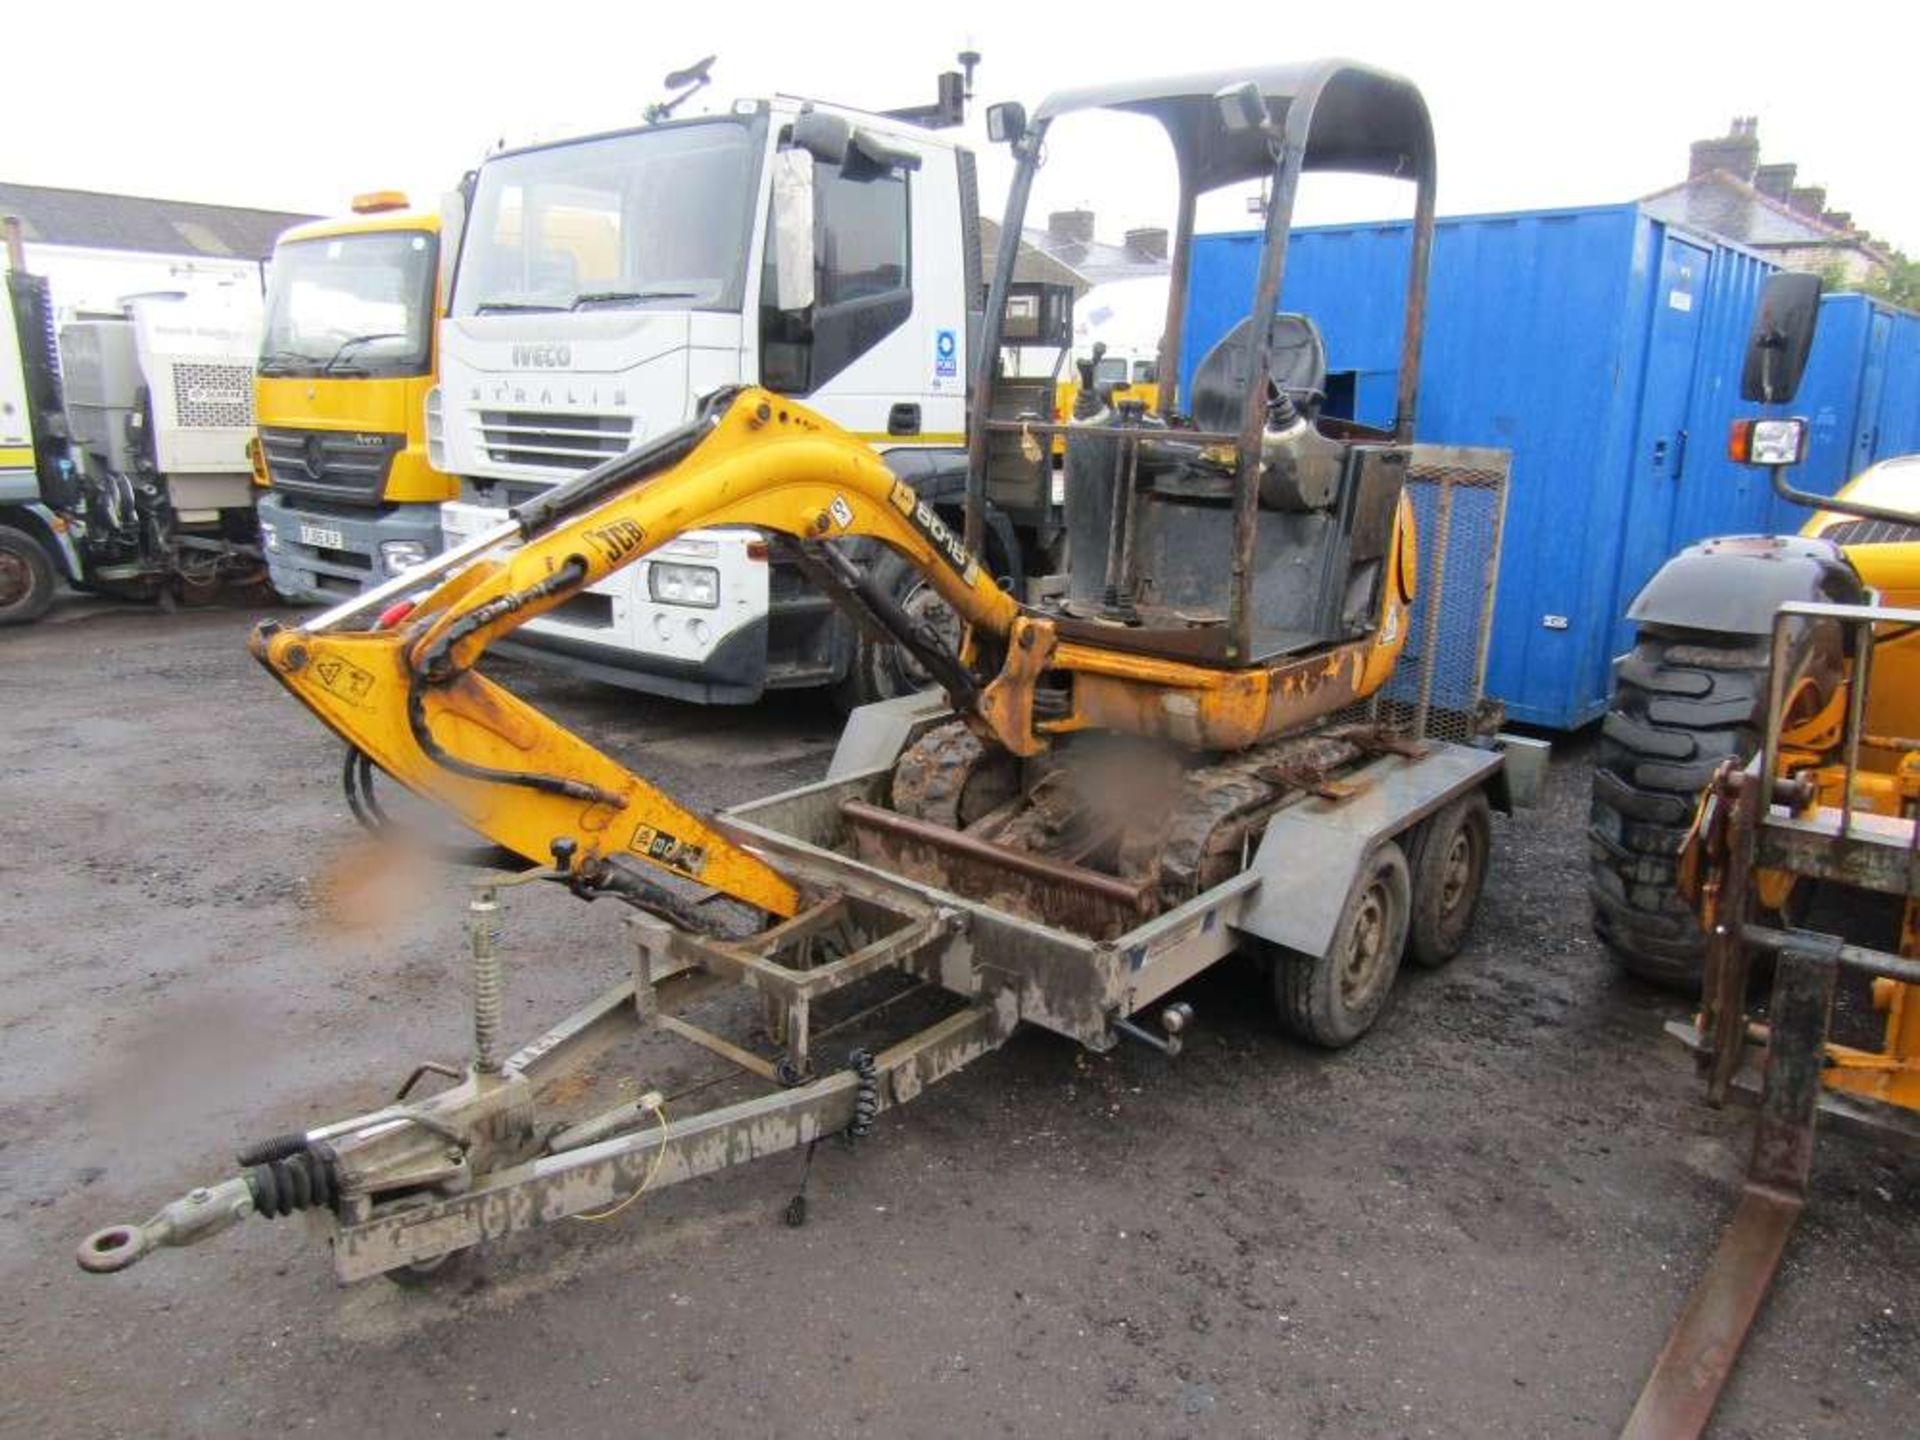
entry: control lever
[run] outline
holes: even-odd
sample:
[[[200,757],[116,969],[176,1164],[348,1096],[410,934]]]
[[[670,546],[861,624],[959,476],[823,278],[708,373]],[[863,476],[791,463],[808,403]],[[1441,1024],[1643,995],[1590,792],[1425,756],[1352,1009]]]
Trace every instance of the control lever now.
[[[1096,389],[1094,379],[1099,362],[1103,359],[1107,348],[1104,342],[1095,342],[1090,357],[1084,357],[1074,361],[1080,377],[1079,391],[1074,404],[1073,418],[1077,420],[1089,420],[1096,416],[1105,404],[1105,398]]]

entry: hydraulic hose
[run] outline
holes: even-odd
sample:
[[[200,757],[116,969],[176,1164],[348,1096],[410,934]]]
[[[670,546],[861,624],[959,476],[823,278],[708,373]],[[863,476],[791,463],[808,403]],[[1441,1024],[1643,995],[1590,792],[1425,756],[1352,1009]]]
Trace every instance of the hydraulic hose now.
[[[434,738],[424,708],[424,689],[427,684],[444,684],[452,679],[452,651],[471,634],[501,618],[581,584],[587,574],[587,562],[575,554],[547,577],[520,591],[499,597],[455,621],[433,645],[410,663],[406,711],[410,730],[421,751],[445,770],[468,779],[510,785],[588,802],[620,806],[621,797],[586,783],[537,772],[510,771],[474,764],[446,751]]]

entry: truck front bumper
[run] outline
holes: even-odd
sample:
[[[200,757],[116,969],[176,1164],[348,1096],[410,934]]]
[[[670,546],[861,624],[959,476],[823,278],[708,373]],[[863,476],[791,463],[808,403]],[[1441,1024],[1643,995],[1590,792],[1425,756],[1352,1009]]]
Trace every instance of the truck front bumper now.
[[[443,546],[438,503],[403,504],[356,514],[308,512],[270,492],[262,498],[256,510],[273,589],[290,599],[310,603],[329,603],[357,595],[399,572],[389,568],[387,546],[399,543],[418,547],[421,558],[438,554]]]

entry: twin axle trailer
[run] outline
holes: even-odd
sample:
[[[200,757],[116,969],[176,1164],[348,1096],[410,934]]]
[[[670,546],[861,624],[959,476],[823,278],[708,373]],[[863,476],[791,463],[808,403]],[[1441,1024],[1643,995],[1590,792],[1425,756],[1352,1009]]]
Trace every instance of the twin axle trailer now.
[[[1544,745],[1497,733],[1498,712],[1479,698],[1505,470],[1498,453],[1419,446],[1408,485],[1421,519],[1422,592],[1410,619],[1414,641],[1392,687],[1316,728],[1204,766],[1210,791],[1241,807],[1235,852],[1212,856],[1200,873],[1225,876],[1171,907],[1142,886],[1085,866],[993,844],[990,821],[955,830],[894,809],[897,763],[910,748],[960,729],[933,693],[855,711],[823,781],[724,811],[720,823],[815,899],[792,919],[751,937],[723,940],[634,914],[630,977],[509,1055],[501,1038],[505,968],[495,939],[502,894],[550,872],[482,875],[470,907],[475,1048],[466,1066],[420,1065],[388,1106],[246,1148],[232,1177],[191,1191],[140,1225],[115,1225],[86,1238],[77,1257],[88,1271],[119,1271],[159,1246],[191,1244],[248,1217],[308,1213],[328,1233],[339,1280],[427,1274],[469,1247],[570,1216],[605,1217],[642,1193],[841,1133],[863,1135],[878,1116],[1001,1045],[1025,1022],[1102,1052],[1127,1038],[1176,1055],[1192,1015],[1173,992],[1236,950],[1250,950],[1269,972],[1288,1028],[1333,1045],[1358,1035],[1314,1030],[1315,995],[1377,987],[1369,1024],[1406,951],[1423,964],[1444,961],[1465,933],[1489,860],[1485,814],[1529,801],[1544,768]],[[614,1049],[663,1035],[724,1059],[749,1094],[695,1114],[667,1101],[646,1074],[623,1073]],[[869,1032],[908,995],[926,1019],[847,1053],[832,1037]],[[413,1092],[433,1073],[451,1083],[422,1099]]]

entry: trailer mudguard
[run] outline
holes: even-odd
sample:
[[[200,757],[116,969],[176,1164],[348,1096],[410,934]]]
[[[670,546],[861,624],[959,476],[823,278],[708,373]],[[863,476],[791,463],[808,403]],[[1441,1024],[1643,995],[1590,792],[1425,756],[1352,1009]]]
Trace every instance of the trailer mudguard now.
[[[1867,597],[1860,578],[1837,545],[1823,539],[1797,536],[1738,536],[1702,540],[1669,559],[1642,589],[1627,613],[1636,625],[1759,637],[1769,635],[1778,606],[1791,600],[1859,604]]]
[[[1334,941],[1339,921],[1365,861],[1377,847],[1402,836],[1454,798],[1494,781],[1503,763],[1500,751],[1435,741],[1420,757],[1384,756],[1348,779],[1351,793],[1342,798],[1308,800],[1281,810],[1269,823],[1248,871],[1260,879],[1235,926],[1238,931],[1312,957],[1326,956]]]

